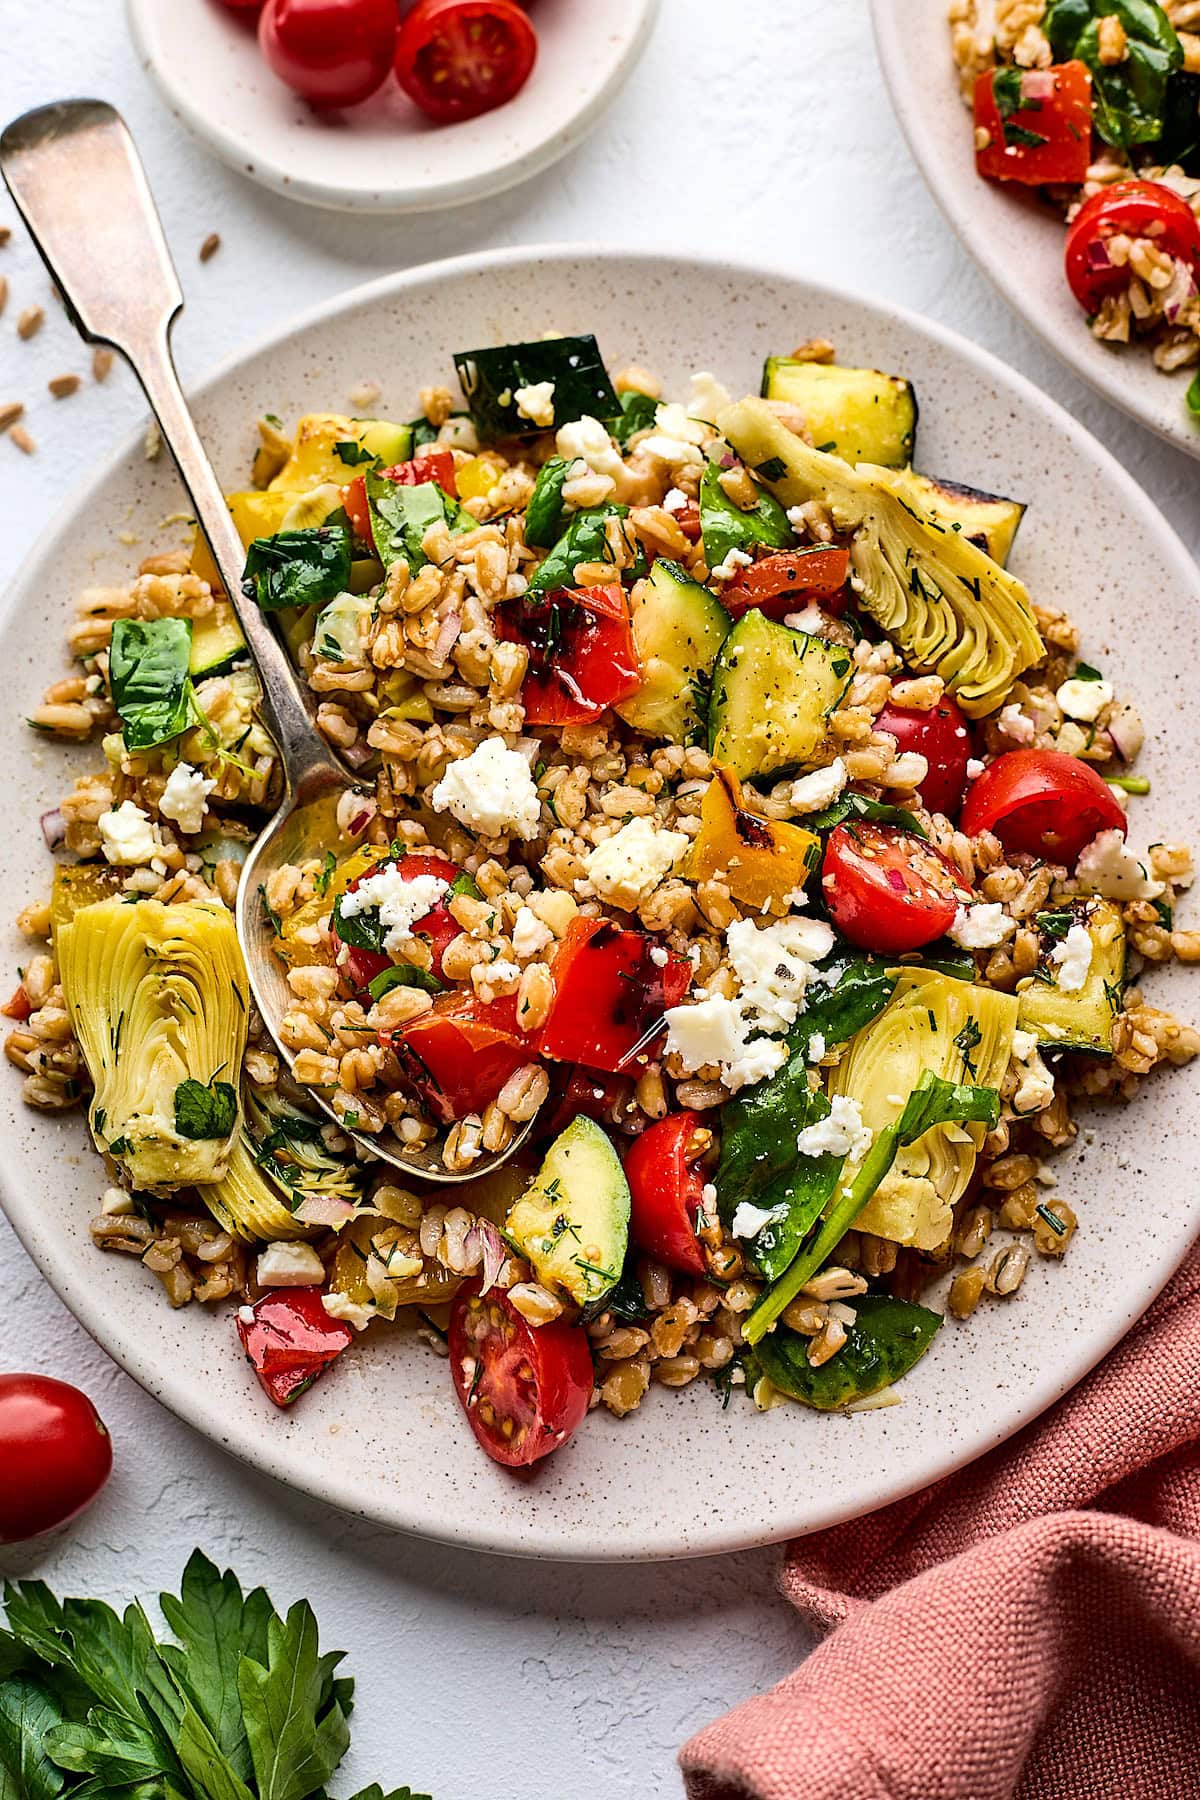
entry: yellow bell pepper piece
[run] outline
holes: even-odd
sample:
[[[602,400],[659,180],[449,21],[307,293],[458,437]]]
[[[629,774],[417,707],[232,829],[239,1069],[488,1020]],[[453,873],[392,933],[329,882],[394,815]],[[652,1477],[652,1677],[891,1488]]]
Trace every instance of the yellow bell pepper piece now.
[[[494,456],[485,453],[471,458],[456,471],[456,485],[459,498],[465,500],[485,497],[497,483],[504,471],[505,464]]]
[[[286,514],[299,496],[294,492],[250,490],[226,495],[226,501],[244,547],[248,548],[255,538],[275,535],[281,528]],[[203,535],[196,527],[193,532],[190,571],[214,587],[224,589]]]
[[[409,458],[411,451],[412,427],[382,420],[354,419],[344,415],[321,413],[302,417],[299,421],[293,446],[287,461],[270,484],[270,491],[301,492],[329,483],[344,486],[363,470],[344,461],[335,448],[339,442],[357,443],[386,467]]]
[[[784,822],[768,820],[743,808],[740,782],[731,771],[719,765],[702,801],[700,830],[689,853],[686,872],[693,881],[719,879],[726,883],[733,898],[749,907],[785,914],[789,910],[788,895],[803,887],[816,864],[820,847],[820,838],[800,827]]]

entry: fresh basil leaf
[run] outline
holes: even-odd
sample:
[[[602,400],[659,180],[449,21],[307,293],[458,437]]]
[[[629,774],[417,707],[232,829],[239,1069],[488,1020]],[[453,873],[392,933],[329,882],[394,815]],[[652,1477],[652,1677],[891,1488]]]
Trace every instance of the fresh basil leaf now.
[[[351,468],[367,464],[375,465],[380,460],[362,444],[353,440],[341,440],[334,443],[334,452],[343,463]]]
[[[335,900],[332,912],[332,923],[339,939],[346,945],[384,955],[384,939],[389,935],[389,928],[382,924],[378,908],[366,909],[361,912],[347,916],[343,916],[343,896],[339,895]]]
[[[453,533],[474,528],[477,522],[434,482],[426,482],[411,486],[398,484],[373,469],[364,476],[375,549],[385,568],[400,560],[407,561],[411,573],[415,573],[429,561],[422,547],[423,539],[431,526],[444,522]]]
[[[845,792],[829,807],[820,812],[805,816],[804,824],[807,829],[821,832],[830,829],[851,817],[899,826],[922,839],[927,839],[927,833],[914,814],[903,808],[874,800],[855,792]]]
[[[283,1620],[274,1615],[269,1622],[266,1662],[243,1656],[238,1669],[238,1685],[259,1800],[304,1800],[327,1781],[339,1764],[349,1744],[349,1730],[343,1709],[333,1691],[332,1670],[340,1656],[318,1657],[316,1620],[307,1601],[298,1601]]]
[[[238,1116],[238,1094],[231,1083],[218,1080],[207,1086],[196,1079],[187,1078],[176,1087],[174,1098],[175,1125],[179,1134],[192,1141],[227,1137],[233,1130]]]
[[[756,1352],[760,1368],[777,1388],[808,1405],[824,1411],[836,1410],[878,1391],[903,1377],[925,1353],[942,1323],[942,1316],[916,1303],[886,1295],[866,1295],[854,1301],[855,1323],[849,1328],[846,1343],[833,1357],[815,1369],[807,1360],[811,1340],[780,1326],[761,1341]]]
[[[1071,678],[1077,680],[1085,682],[1097,682],[1103,680],[1101,672],[1093,666],[1085,662],[1079,661],[1071,672]]]
[[[598,507],[581,510],[573,515],[568,526],[529,580],[527,594],[535,596],[575,585],[575,569],[578,564],[594,562],[611,563],[612,557],[606,534],[607,521],[613,517],[625,518],[628,510],[623,504],[607,503]],[[645,557],[639,548],[638,558],[628,573],[635,576],[645,572]]]
[[[525,542],[537,548],[550,548],[562,534],[568,522],[568,513],[562,498],[562,490],[572,465],[569,459],[551,457],[540,469],[526,509]]]
[[[321,604],[348,589],[351,570],[351,533],[345,526],[327,524],[313,529],[287,531],[253,541],[247,552],[243,581],[243,593],[265,611]]]
[[[453,880],[450,885],[450,892],[451,896],[464,895],[478,900],[484,897],[473,876],[468,871],[462,870]]]
[[[5,1772],[11,1779],[14,1800],[56,1800],[66,1785],[65,1777],[46,1754],[45,1743],[50,1730],[64,1722],[61,1707],[44,1685],[18,1673],[0,1683],[0,1780]]]
[[[1052,0],[1041,23],[1059,62],[1075,58],[1085,63],[1093,75],[1093,122],[1098,135],[1108,143],[1125,149],[1157,141],[1163,134],[1169,78],[1183,66],[1183,49],[1163,9],[1152,0]],[[1104,64],[1100,54],[1100,20],[1115,15],[1126,33],[1126,55],[1119,64]]]
[[[410,963],[400,963],[381,972],[369,981],[368,988],[372,1000],[379,1001],[389,992],[399,986],[415,988],[431,993],[444,992],[444,985],[431,971],[420,968]]]
[[[654,397],[636,390],[628,390],[620,395],[621,413],[611,423],[611,432],[623,449],[632,436],[653,426],[659,402]]]
[[[121,720],[125,747],[130,750],[146,749],[168,742],[190,728],[199,716],[189,671],[192,633],[191,620],[169,617],[148,620],[120,619],[114,624],[110,649],[109,675],[113,704]]]
[[[711,570],[724,564],[733,548],[748,553],[759,543],[779,549],[791,546],[795,536],[784,509],[769,493],[762,491],[754,507],[747,510],[735,505],[720,485],[721,468],[709,461],[701,481],[699,500],[701,531],[705,560]]]

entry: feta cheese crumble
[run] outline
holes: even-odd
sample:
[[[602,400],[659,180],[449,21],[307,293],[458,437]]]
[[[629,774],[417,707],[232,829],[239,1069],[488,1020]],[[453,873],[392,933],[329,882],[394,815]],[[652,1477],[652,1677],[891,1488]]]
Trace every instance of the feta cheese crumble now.
[[[687,495],[677,487],[672,487],[667,493],[662,501],[663,510],[673,515],[685,510],[689,503]]]
[[[830,954],[834,941],[833,929],[824,921],[804,918],[789,918],[761,927],[751,919],[735,921],[726,931],[726,944],[731,963],[740,983],[740,1005],[754,1026],[773,1035],[785,1032],[801,1012],[811,964]]]
[[[449,811],[462,825],[487,837],[514,835],[526,840],[536,836],[540,828],[541,805],[526,756],[508,748],[499,736],[486,739],[470,755],[451,763],[429,795],[434,811]]]
[[[750,554],[733,545],[729,550],[724,560],[710,571],[711,578],[727,582],[734,578],[739,568],[751,566],[754,559]]]
[[[1034,722],[1021,712],[1020,707],[1015,703],[1010,703],[1001,709],[997,722],[999,730],[1012,741],[1021,744],[1031,744],[1035,736]]]
[[[1082,851],[1076,864],[1076,873],[1081,885],[1109,899],[1122,902],[1141,899],[1155,899],[1164,892],[1164,883],[1150,878],[1144,865],[1126,843],[1123,833],[1117,827],[1101,832]]]
[[[664,946],[656,945],[650,949],[650,960],[654,966],[661,969],[666,967],[670,959],[668,950]]]
[[[731,1093],[770,1076],[787,1060],[787,1045],[770,1037],[749,1038],[753,1027],[739,1001],[718,995],[668,1009],[664,1017],[667,1027],[666,1054],[677,1056],[686,1074],[708,1066],[718,1067]]]
[[[959,947],[969,950],[994,948],[1007,939],[1015,930],[1015,922],[1005,915],[1002,903],[985,903],[968,906],[960,905],[947,934]]]
[[[554,400],[555,384],[551,379],[517,388],[513,395],[519,415],[542,429],[548,429],[554,425]]]
[[[128,1216],[136,1213],[136,1205],[130,1193],[124,1189],[112,1185],[104,1191],[101,1202],[101,1213],[106,1216]]]
[[[1088,723],[1095,722],[1100,713],[1114,699],[1114,687],[1106,680],[1070,678],[1057,689],[1055,697],[1063,713],[1075,720]]]
[[[769,1224],[776,1222],[786,1216],[787,1207],[779,1206],[768,1209],[761,1208],[750,1202],[744,1201],[739,1203],[730,1222],[732,1235],[747,1241],[753,1239]]]
[[[714,426],[718,413],[732,404],[732,397],[728,389],[709,370],[693,371],[691,378],[691,393],[687,408],[689,418]]]
[[[104,855],[111,865],[134,866],[147,864],[160,855],[163,847],[159,834],[146,813],[130,800],[126,800],[119,807],[100,815],[98,826]]]
[[[811,599],[801,611],[785,615],[784,623],[791,629],[806,635],[819,635],[825,623],[826,616],[819,604]]]
[[[795,780],[792,784],[789,796],[789,803],[793,810],[800,813],[822,811],[838,798],[847,784],[848,776],[844,760],[837,756],[831,763]]]
[[[644,816],[635,816],[610,837],[601,841],[585,856],[586,883],[597,897],[625,910],[633,910],[649,896],[690,846],[687,834],[661,829]]]
[[[283,1241],[276,1241],[268,1244],[257,1259],[256,1278],[258,1285],[263,1288],[316,1285],[324,1281],[325,1269],[317,1252],[308,1244]]]
[[[969,758],[966,765],[966,774],[969,781],[977,780],[984,772],[986,766],[982,760],[975,758]]]
[[[1051,953],[1051,961],[1058,965],[1057,987],[1063,993],[1078,992],[1084,985],[1090,972],[1094,946],[1090,934],[1081,922],[1072,924],[1063,940],[1055,945]]]
[[[618,480],[626,473],[620,451],[603,424],[588,414],[559,427],[556,436],[556,448],[559,456],[571,461],[582,460],[592,472]]]
[[[422,874],[410,879],[403,877],[395,866],[389,865],[360,880],[355,889],[341,894],[338,910],[343,918],[350,919],[368,912],[377,912],[381,927],[386,930],[382,948],[389,954],[396,954],[412,934],[413,926],[431,911],[449,890],[449,884],[441,878],[430,874]]]
[[[517,912],[512,931],[512,942],[514,953],[521,961],[535,957],[554,940],[554,934],[529,906],[523,904]]]
[[[180,762],[171,771],[159,802],[159,813],[176,823],[184,834],[196,834],[202,829],[208,796],[216,786],[215,779],[207,778],[187,762]]]
[[[819,1032],[813,1032],[810,1037],[806,1060],[811,1064],[819,1063],[825,1055],[827,1046],[825,1036]]]
[[[873,1132],[862,1120],[859,1102],[846,1095],[837,1095],[832,1098],[829,1115],[804,1129],[797,1136],[797,1148],[800,1154],[814,1157],[824,1155],[846,1156],[856,1161],[865,1155],[873,1140]]]
[[[322,1307],[330,1317],[349,1324],[355,1331],[362,1331],[379,1315],[373,1305],[356,1303],[346,1294],[339,1292],[326,1292],[321,1295]]]

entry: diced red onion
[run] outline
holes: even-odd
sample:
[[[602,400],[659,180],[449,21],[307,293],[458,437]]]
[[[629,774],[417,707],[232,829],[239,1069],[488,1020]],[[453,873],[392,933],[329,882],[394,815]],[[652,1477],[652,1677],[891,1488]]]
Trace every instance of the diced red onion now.
[[[506,1259],[505,1248],[495,1225],[484,1219],[478,1219],[473,1229],[478,1234],[482,1255],[482,1279],[480,1293],[485,1296],[495,1284]]]
[[[1161,294],[1164,315],[1168,322],[1174,323],[1183,304],[1197,294],[1197,289],[1190,265],[1181,259],[1175,257],[1171,282]]]
[[[435,663],[444,663],[462,631],[462,614],[453,610],[442,620],[431,658]]]
[[[1106,269],[1113,266],[1111,262],[1106,244],[1103,240],[1093,239],[1086,245],[1085,259],[1088,268],[1094,270]]]
[[[1053,98],[1055,91],[1055,78],[1051,70],[1026,70],[1021,78],[1020,91],[1022,101],[1045,101]]]
[[[373,758],[374,752],[369,744],[360,739],[343,751],[344,760],[353,768],[360,769]]]
[[[337,1196],[322,1194],[313,1194],[305,1197],[295,1209],[294,1216],[301,1223],[335,1228],[347,1222],[354,1216],[355,1208],[352,1202]]]
[[[47,847],[52,851],[59,847],[64,842],[66,834],[66,821],[60,809],[54,807],[41,815],[40,824]]]
[[[1144,739],[1144,728],[1139,714],[1135,708],[1126,703],[1115,707],[1106,725],[1106,729],[1119,756],[1126,763],[1133,761],[1142,750]]]
[[[339,831],[346,837],[359,836],[367,828],[378,809],[376,801],[372,795],[349,790],[339,798],[337,810],[337,823]]]

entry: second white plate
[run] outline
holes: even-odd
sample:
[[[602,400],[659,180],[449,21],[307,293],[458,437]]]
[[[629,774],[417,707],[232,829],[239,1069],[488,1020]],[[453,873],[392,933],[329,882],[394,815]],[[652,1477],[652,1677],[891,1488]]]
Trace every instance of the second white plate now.
[[[1087,383],[1131,417],[1193,457],[1200,458],[1200,425],[1187,411],[1184,395],[1193,370],[1170,375],[1158,371],[1145,349],[1106,345],[1092,336],[1062,272],[1065,233],[1060,219],[1023,192],[981,179],[976,173],[970,113],[962,103],[952,59],[946,0],[871,0],[875,38],[884,77],[900,124],[928,186],[970,255],[1034,332]]]

